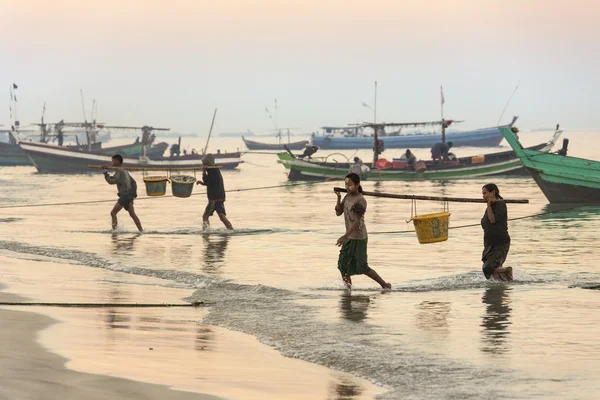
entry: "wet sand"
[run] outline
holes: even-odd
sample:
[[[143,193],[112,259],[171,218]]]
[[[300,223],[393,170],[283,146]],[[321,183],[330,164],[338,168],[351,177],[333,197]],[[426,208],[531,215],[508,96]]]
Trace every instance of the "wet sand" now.
[[[208,308],[99,308],[20,307],[0,307],[0,339],[11,344],[0,351],[0,398],[14,399],[69,398],[193,399],[225,398],[248,399],[328,399],[332,398],[367,399],[385,390],[362,379],[307,362],[284,357],[252,336],[202,324],[201,319],[209,312]],[[1,301],[14,301],[14,294],[20,295],[19,300],[48,302],[183,303],[180,299],[189,295],[192,290],[179,287],[164,287],[161,280],[68,264],[58,263],[34,256],[37,260],[11,258],[8,252],[0,255],[0,280],[8,284],[0,295]]]
[[[57,322],[51,318],[35,313],[9,310],[0,308],[0,341],[4,344],[0,349],[0,399],[14,400],[65,399],[76,399],[101,400],[109,398],[118,399],[152,399],[161,400],[166,398],[178,400],[202,400],[219,399],[213,396],[172,390],[165,386],[143,383],[112,377],[73,371],[65,367],[66,359],[44,349],[36,340],[38,332]],[[0,292],[0,301],[22,301],[26,299]]]

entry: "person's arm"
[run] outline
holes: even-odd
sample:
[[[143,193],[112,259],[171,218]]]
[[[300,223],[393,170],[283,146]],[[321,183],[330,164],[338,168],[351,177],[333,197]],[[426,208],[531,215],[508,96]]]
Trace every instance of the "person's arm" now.
[[[117,172],[112,176],[111,177],[105,169],[104,171],[103,171],[106,182],[112,185],[116,184],[117,183],[117,179],[116,178]]]
[[[506,220],[507,218],[507,209],[506,204],[502,201],[498,202],[494,199],[489,201],[487,207],[487,215],[489,220],[492,225],[499,221]]]
[[[337,198],[337,202],[335,207],[336,215],[339,216],[343,214],[343,202],[341,199],[341,193],[336,191]]]

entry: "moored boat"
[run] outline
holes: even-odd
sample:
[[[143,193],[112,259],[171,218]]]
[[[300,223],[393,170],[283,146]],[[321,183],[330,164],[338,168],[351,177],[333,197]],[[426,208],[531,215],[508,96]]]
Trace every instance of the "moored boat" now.
[[[504,151],[480,156],[464,157],[454,160],[436,164],[432,161],[422,161],[424,169],[417,171],[413,168],[407,166],[390,163],[382,168],[376,168],[386,163],[367,163],[363,164],[371,170],[363,175],[363,179],[378,181],[396,180],[401,181],[436,180],[447,180],[471,178],[496,175],[515,174],[524,169],[514,151]],[[288,180],[319,180],[336,178],[341,179],[347,174],[352,163],[348,159],[340,161],[333,159],[334,154],[324,158],[302,159],[289,152],[278,153],[279,161],[289,171]],[[530,147],[530,149],[541,153],[545,153],[551,150],[562,131],[557,131],[549,142]],[[344,156],[339,153],[335,153],[335,157]]]
[[[555,153],[542,152],[536,149],[523,148],[515,134],[509,129],[500,129],[503,135],[516,154],[520,161],[532,176],[550,203],[600,203],[600,161],[590,160],[575,157],[567,156],[568,139],[564,140],[562,149]]]
[[[62,174],[73,173],[89,173],[88,164],[111,165],[111,156],[100,152],[90,152],[70,149],[58,146],[39,143],[20,142],[21,147],[33,163],[39,173],[58,173]],[[168,169],[202,167],[201,154],[190,154],[177,157],[162,157],[151,159],[147,157],[132,157],[124,156],[124,166],[139,167],[164,168]],[[242,162],[240,153],[214,153],[216,163],[224,169],[234,169]]]

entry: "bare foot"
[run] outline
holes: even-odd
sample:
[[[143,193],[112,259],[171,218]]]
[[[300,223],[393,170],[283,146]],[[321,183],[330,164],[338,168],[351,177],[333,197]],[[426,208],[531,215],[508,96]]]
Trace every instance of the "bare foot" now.
[[[513,281],[513,268],[511,267],[507,267],[506,276],[507,280],[509,281]]]
[[[390,290],[392,289],[392,285],[389,283],[384,283],[386,284],[382,286],[382,289],[386,290]]]

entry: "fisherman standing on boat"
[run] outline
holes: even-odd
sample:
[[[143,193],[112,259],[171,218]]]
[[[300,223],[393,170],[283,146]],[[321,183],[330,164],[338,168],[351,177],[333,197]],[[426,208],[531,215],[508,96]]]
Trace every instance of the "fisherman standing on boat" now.
[[[128,212],[141,233],[143,230],[141,223],[134,210],[134,200],[137,196],[137,185],[134,179],[130,176],[128,172],[120,168],[116,170],[113,176],[109,175],[105,167],[103,172],[106,182],[112,185],[117,185],[118,195],[119,198],[117,202],[110,213],[112,222],[112,227],[113,231],[117,229],[118,220],[117,219],[117,214],[123,207]],[[122,166],[123,160],[122,156],[117,154],[112,157],[112,166],[117,168]]]
[[[354,163],[352,164],[351,165],[349,169],[349,173],[354,173],[360,176],[362,173],[362,167],[363,163],[361,159],[358,157],[354,157]]]
[[[484,248],[482,256],[483,265],[482,270],[487,280],[492,277],[497,280],[508,281],[513,281],[513,275],[512,267],[502,267],[505,261],[510,247],[510,237],[508,233],[508,225],[507,208],[506,204],[500,195],[497,185],[493,184],[488,184],[482,187],[482,191],[483,199],[487,201],[487,208],[481,220],[481,224],[484,231]]]
[[[214,156],[211,154],[207,154],[202,158],[203,168],[203,173],[202,180],[198,180],[197,184],[206,186],[208,200],[209,202],[205,209],[203,216],[203,230],[206,230],[209,226],[209,218],[216,211],[220,219],[229,231],[233,229],[231,222],[227,219],[224,204],[226,198],[223,179],[220,170],[217,168],[209,168],[215,166]]]
[[[410,169],[414,169],[414,165],[417,160],[413,153],[412,153],[410,149],[407,149],[405,153],[405,156],[407,161],[407,165],[409,168]]]
[[[453,144],[452,142],[442,143],[444,142],[439,142],[434,145],[431,149],[431,153],[433,161],[440,160],[449,160],[449,149],[452,148]]]

